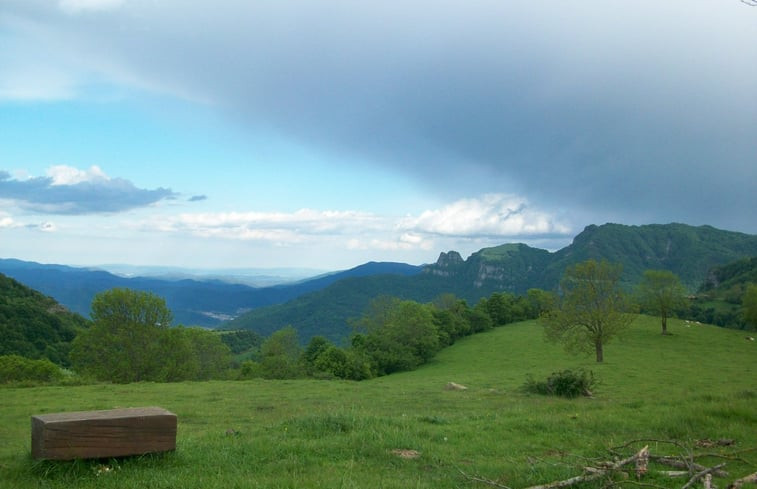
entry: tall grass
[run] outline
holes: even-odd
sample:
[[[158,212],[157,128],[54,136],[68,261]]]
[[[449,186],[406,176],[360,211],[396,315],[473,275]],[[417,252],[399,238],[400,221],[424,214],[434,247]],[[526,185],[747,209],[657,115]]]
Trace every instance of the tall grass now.
[[[168,488],[333,488],[451,488],[472,486],[462,473],[473,474],[516,488],[576,475],[589,458],[608,458],[607,448],[640,438],[675,440],[690,447],[699,439],[734,438],[740,458],[726,461],[733,478],[757,470],[757,443],[757,346],[735,331],[670,321],[671,336],[660,336],[658,320],[642,316],[624,338],[607,346],[605,363],[596,365],[590,357],[567,356],[558,345],[546,343],[537,321],[517,323],[464,339],[420,369],[360,383],[337,381],[221,381],[168,384],[97,385],[0,389],[0,487],[19,488],[121,487]],[[157,405],[177,413],[179,422],[176,452],[115,460],[63,462],[43,462],[31,460],[29,416],[40,413]],[[592,398],[566,399],[525,394],[520,388],[529,376],[545,378],[554,371],[580,368],[594,371],[599,383]],[[659,454],[675,454],[675,446],[659,442],[649,447]],[[450,380],[468,386],[466,391],[448,391],[443,388]],[[654,484],[680,488],[681,480],[654,479]],[[397,450],[414,450],[418,458],[402,458]]]

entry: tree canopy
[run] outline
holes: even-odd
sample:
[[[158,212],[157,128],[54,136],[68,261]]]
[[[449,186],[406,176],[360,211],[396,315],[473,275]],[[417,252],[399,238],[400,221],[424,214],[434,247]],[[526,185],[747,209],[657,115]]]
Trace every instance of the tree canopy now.
[[[92,327],[78,335],[73,344],[71,355],[74,366],[79,372],[97,379],[121,383],[144,381],[171,381],[203,379],[218,377],[228,366],[230,350],[221,341],[219,336],[207,331],[190,328],[170,328],[172,315],[163,299],[151,293],[126,289],[112,289],[96,295],[92,303]]]
[[[679,277],[672,272],[667,270],[646,270],[638,287],[637,292],[640,303],[645,310],[660,316],[661,320],[662,335],[668,334],[667,327],[667,318],[677,309],[684,307],[686,303],[685,295],[686,291],[680,281]]]
[[[569,352],[594,351],[598,362],[604,362],[604,346],[613,338],[630,326],[635,317],[632,306],[619,286],[622,266],[604,261],[590,260],[567,267],[560,283],[561,296],[554,308],[543,316],[547,338],[553,341],[562,342]]]

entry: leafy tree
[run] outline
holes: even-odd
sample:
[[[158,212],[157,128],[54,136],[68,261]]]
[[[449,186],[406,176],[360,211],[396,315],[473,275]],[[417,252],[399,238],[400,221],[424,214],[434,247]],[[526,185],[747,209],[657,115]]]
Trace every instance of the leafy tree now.
[[[632,313],[632,308],[618,284],[623,266],[601,261],[589,260],[567,268],[560,283],[562,296],[555,307],[543,317],[547,336],[549,340],[562,342],[568,351],[589,351],[594,350],[597,362],[603,362],[603,347],[615,336],[630,326],[635,317]]]
[[[270,379],[288,379],[301,377],[304,373],[300,361],[302,350],[299,344],[297,331],[291,326],[288,326],[275,332],[268,338],[264,342],[261,347],[260,370],[262,377]]]
[[[484,307],[491,319],[494,326],[499,326],[528,319],[535,317],[530,299],[505,292],[493,292],[489,298],[482,299],[478,302]]]
[[[355,323],[357,327],[363,329],[367,333],[353,337],[353,347],[370,358],[373,372],[377,375],[384,375],[394,372],[413,369],[429,360],[441,347],[438,330],[432,312],[432,308],[413,301],[381,297],[372,302],[366,314]]]
[[[469,319],[470,309],[464,299],[459,299],[453,294],[441,294],[432,304],[434,321],[437,327],[441,344],[445,346],[451,345],[458,339],[471,333],[471,324]]]
[[[151,293],[126,289],[112,289],[95,296],[92,306],[93,327],[79,334],[74,341],[71,354],[74,365],[80,373],[90,375],[98,379],[115,382],[203,380],[222,377],[230,363],[230,351],[218,334],[198,328],[170,327],[172,316],[163,299]]]
[[[308,375],[314,375],[319,369],[316,364],[319,357],[328,349],[333,345],[330,341],[323,336],[318,335],[311,338],[302,355],[302,362]]]
[[[173,328],[169,331],[179,331],[186,339],[189,346],[189,355],[185,359],[191,359],[197,366],[188,378],[194,380],[209,380],[223,377],[231,362],[231,354],[230,349],[215,332],[196,327],[192,328],[181,328]]]
[[[536,288],[532,288],[527,291],[526,298],[530,307],[530,314],[532,318],[538,318],[544,313],[552,309],[556,300],[554,293]]]
[[[637,292],[640,303],[644,309],[653,312],[661,317],[662,335],[668,334],[667,327],[667,319],[675,310],[684,307],[686,304],[685,294],[686,292],[677,275],[670,271],[666,270],[646,270],[638,287]]]
[[[158,380],[161,375],[161,366],[166,356],[171,350],[165,351],[161,348],[160,333],[168,329],[172,319],[171,313],[163,299],[149,292],[115,288],[98,294],[94,297],[90,316],[94,325],[89,329],[79,334],[73,343],[71,354],[73,364],[80,372],[92,375],[97,379],[123,383],[148,380]]]
[[[481,299],[473,308],[469,310],[466,316],[469,324],[471,334],[487,331],[493,327],[493,323],[491,317],[490,317],[486,308],[485,300]]]
[[[757,284],[749,284],[742,299],[743,315],[746,324],[757,330]]]

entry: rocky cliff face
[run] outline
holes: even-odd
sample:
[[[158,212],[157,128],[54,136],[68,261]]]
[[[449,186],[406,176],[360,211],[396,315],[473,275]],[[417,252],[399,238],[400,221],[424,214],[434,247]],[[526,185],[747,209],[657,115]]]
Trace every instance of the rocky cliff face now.
[[[446,253],[442,251],[436,263],[427,267],[424,271],[433,275],[446,277],[454,275],[455,271],[465,264],[465,262],[460,254],[456,251],[450,251]]]
[[[528,288],[539,286],[538,280],[548,257],[549,252],[532,248],[522,244],[509,244],[497,247],[485,249],[473,254],[465,261],[457,251],[441,253],[437,262],[424,268],[424,272],[437,276],[450,278],[459,284],[464,284],[468,287],[497,291],[505,291],[517,293],[524,293]]]

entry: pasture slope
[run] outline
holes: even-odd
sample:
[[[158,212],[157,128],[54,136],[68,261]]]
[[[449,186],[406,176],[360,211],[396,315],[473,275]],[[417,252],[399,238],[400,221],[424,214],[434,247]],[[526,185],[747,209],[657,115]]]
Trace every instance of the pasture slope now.
[[[715,477],[718,488],[757,469],[757,342],[745,340],[745,332],[671,321],[672,336],[659,335],[659,319],[641,316],[624,338],[607,346],[605,364],[598,365],[588,356],[567,356],[559,346],[544,342],[541,327],[534,321],[513,324],[468,338],[441,352],[433,362],[418,370],[358,383],[335,381],[217,381],[201,383],[59,386],[0,389],[0,488],[42,488],[429,488],[492,487],[473,480],[473,476],[515,489],[575,476],[594,461],[611,459],[608,449],[639,439],[651,439],[618,450],[626,454],[647,443],[653,455],[680,455],[688,450],[729,457],[702,457],[696,461],[708,466],[725,462],[729,477]],[[30,456],[29,418],[31,414],[152,405],[164,407],[179,415],[178,450],[173,453],[115,460],[66,462],[34,462]],[[570,400],[524,394],[520,389],[529,374],[540,380],[556,370],[579,367],[591,369],[600,381],[593,398]],[[648,487],[681,488],[687,479],[670,479],[657,471],[670,468],[652,464],[642,483]],[[696,448],[697,440],[733,439],[733,446]],[[463,391],[443,390],[450,380],[469,387]],[[625,488],[637,483],[634,476],[618,483]],[[595,481],[582,487],[606,487],[605,481]]]

